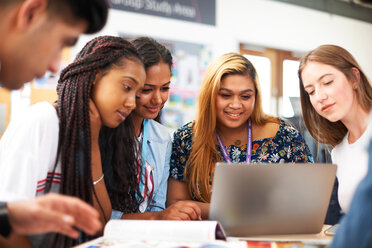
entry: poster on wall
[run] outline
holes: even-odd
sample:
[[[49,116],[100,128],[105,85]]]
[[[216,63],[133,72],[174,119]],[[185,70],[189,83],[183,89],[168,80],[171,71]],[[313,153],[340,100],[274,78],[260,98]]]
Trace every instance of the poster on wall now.
[[[173,42],[173,49],[171,49],[174,61],[172,72],[172,82],[169,99],[163,111],[163,116],[164,124],[172,131],[185,124],[195,119],[195,114],[197,99],[202,78],[207,67],[211,60],[211,52],[206,45],[188,43],[184,42]]]
[[[150,15],[181,20],[186,21],[193,22],[215,26],[216,24],[216,4],[215,0],[173,0],[169,1],[165,0],[110,0],[109,3],[111,8],[121,10]]]
[[[197,98],[199,93],[200,84],[205,71],[211,60],[212,54],[209,45],[160,39],[153,37],[171,51],[173,58],[172,76],[168,100],[163,109],[161,115],[162,122],[170,131],[174,131],[183,125],[195,119],[195,114]],[[119,34],[120,36],[130,40],[136,37],[136,35]]]

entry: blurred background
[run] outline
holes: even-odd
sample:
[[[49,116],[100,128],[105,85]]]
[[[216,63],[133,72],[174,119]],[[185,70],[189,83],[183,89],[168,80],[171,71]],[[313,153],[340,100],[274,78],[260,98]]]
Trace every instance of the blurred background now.
[[[169,101],[162,112],[162,120],[171,132],[194,118],[200,82],[208,65],[215,58],[227,52],[241,52],[254,64],[257,69],[263,94],[263,104],[265,112],[286,118],[292,122],[303,134],[317,162],[330,162],[326,148],[316,143],[307,133],[302,121],[297,73],[298,59],[308,51],[322,44],[334,44],[342,46],[353,54],[369,78],[372,79],[372,0],[360,0],[111,0],[109,18],[106,27],[98,34],[82,36],[76,46],[64,50],[61,70],[72,61],[79,50],[92,38],[99,35],[118,35],[129,39],[140,36],[149,36],[156,39],[169,48],[173,54],[174,60]],[[20,114],[26,107],[39,101],[55,101],[57,96],[55,90],[59,75],[47,74],[42,78],[36,79],[26,85],[20,90],[10,92],[0,88],[0,136],[4,131],[10,120]]]

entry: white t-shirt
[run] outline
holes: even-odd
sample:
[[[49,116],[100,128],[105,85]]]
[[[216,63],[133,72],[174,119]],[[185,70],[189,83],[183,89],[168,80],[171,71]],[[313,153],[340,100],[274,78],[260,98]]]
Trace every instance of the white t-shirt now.
[[[56,160],[58,146],[59,132],[59,120],[55,108],[49,103],[45,102],[41,102],[30,107],[18,118],[11,122],[0,141],[0,201],[13,201],[33,198],[37,195],[43,194],[47,180],[53,176],[52,173]],[[54,177],[51,191],[58,192],[60,180],[60,163],[58,163]]]
[[[338,199],[342,210],[346,213],[348,210],[353,196],[357,186],[362,179],[366,176],[368,168],[368,148],[371,138],[372,130],[372,114],[370,111],[369,118],[369,122],[367,128],[360,138],[355,142],[349,145],[348,139],[349,133],[347,133],[341,143],[335,146],[331,154],[333,163],[338,166],[337,171],[337,177],[339,182],[338,195]]]

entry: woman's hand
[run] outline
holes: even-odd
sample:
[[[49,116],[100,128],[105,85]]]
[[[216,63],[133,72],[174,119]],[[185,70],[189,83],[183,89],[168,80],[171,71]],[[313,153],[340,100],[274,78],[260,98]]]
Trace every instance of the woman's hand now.
[[[177,202],[171,205],[167,208],[164,210],[160,212],[158,212],[158,219],[163,220],[202,220],[201,215],[201,210],[197,204],[192,201],[177,201]]]
[[[97,141],[98,143],[98,139],[100,131],[102,124],[101,118],[98,110],[94,102],[90,99],[89,106],[90,123],[91,131],[91,135],[92,141]]]
[[[173,178],[169,178],[168,183],[167,195],[167,199],[166,203],[168,207],[174,205],[179,202],[191,202],[196,205],[200,211],[201,215],[200,213],[202,219],[208,219],[209,215],[209,211],[210,205],[211,204],[202,202],[194,201],[191,197],[188,191],[187,184],[184,182],[179,181]]]

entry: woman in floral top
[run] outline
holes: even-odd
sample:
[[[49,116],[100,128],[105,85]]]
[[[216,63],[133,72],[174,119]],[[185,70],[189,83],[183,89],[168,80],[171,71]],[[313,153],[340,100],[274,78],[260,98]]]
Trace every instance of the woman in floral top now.
[[[280,128],[274,137],[257,140],[252,141],[252,163],[263,163],[294,162],[298,163],[307,162],[314,162],[308,148],[300,133],[293,127],[287,124],[284,120],[280,120]],[[192,132],[193,123],[191,122],[178,129],[174,136],[171,160],[171,177],[182,182],[184,179],[184,168],[191,151],[193,131]],[[237,145],[233,144],[226,147],[232,162],[237,163],[246,161],[246,152],[247,145],[245,144]],[[220,147],[216,146],[219,153],[222,154]],[[224,161],[221,154],[218,161]]]
[[[227,162],[270,163],[288,162],[307,163],[313,162],[310,152],[302,137],[296,129],[283,120],[265,114],[262,109],[261,95],[255,68],[244,56],[234,53],[221,56],[208,67],[202,83],[199,99],[198,114],[196,121],[185,125],[175,132],[170,165],[170,178],[168,184],[167,204],[170,205],[181,200],[189,200],[197,203],[201,210],[203,219],[207,219],[209,214],[210,192],[215,162],[223,161]],[[249,151],[247,155],[247,146],[251,147]]]

